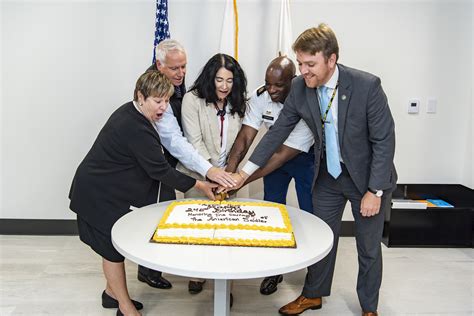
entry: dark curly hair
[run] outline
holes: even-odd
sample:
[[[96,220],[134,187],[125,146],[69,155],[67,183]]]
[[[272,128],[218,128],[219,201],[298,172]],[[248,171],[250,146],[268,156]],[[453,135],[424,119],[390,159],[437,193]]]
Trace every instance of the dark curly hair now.
[[[244,72],[237,61],[232,57],[226,54],[221,54],[219,53],[210,58],[204,67],[196,80],[190,90],[200,98],[204,99],[209,103],[216,103],[218,99],[216,94],[215,77],[219,69],[223,67],[233,73],[233,84],[231,92],[227,98],[232,107],[230,112],[233,116],[236,113],[243,118],[246,110],[247,96],[246,88],[247,84],[247,80]]]

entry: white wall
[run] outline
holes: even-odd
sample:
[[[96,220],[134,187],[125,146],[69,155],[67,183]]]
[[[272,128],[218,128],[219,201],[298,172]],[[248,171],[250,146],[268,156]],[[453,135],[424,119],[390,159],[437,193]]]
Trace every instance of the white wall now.
[[[471,57],[471,74],[470,78],[471,86],[471,107],[470,105],[471,116],[469,126],[470,124],[470,139],[468,136],[466,139],[466,155],[464,177],[464,181],[462,181],[472,188],[474,185],[474,129],[473,125],[474,119],[474,61]],[[474,19],[473,21],[474,13],[474,5],[471,5],[471,17],[470,24],[471,32],[471,53],[474,54]]]
[[[131,99],[135,80],[151,62],[154,27],[154,1],[111,0],[103,1],[2,1],[1,6],[1,41],[0,176],[0,218],[37,218],[54,219],[73,218],[74,214],[68,210],[67,194],[75,169],[89,149],[102,125],[115,108]],[[473,6],[470,0],[458,1],[425,0],[421,1],[333,1],[295,0],[291,2],[294,36],[324,20],[332,27],[338,36],[341,52],[339,62],[380,75],[396,122],[397,142],[396,161],[400,182],[459,183],[474,187],[472,133],[473,110]],[[192,83],[205,61],[217,51],[224,1],[203,0],[199,1],[171,0],[169,13],[172,36],[182,41],[189,51],[187,85]],[[240,61],[247,74],[250,91],[262,83],[264,71],[269,60],[275,56],[280,1],[260,0],[240,0],[239,4],[240,26]],[[408,99],[416,97],[422,101],[419,115],[408,115],[406,111]],[[426,114],[426,102],[429,97],[438,98],[438,114]],[[250,193],[255,196],[262,187],[254,186]]]
[[[3,214],[3,178],[3,129],[0,125],[0,218],[2,217],[1,214]],[[0,74],[3,74],[3,15],[4,10],[2,1],[0,3]],[[3,75],[1,75],[0,78],[0,123],[3,124]]]

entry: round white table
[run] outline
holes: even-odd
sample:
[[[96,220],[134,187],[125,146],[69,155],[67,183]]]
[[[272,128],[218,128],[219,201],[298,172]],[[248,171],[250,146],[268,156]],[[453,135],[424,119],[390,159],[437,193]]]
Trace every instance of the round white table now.
[[[230,315],[229,306],[230,280],[237,279],[249,279],[288,273],[304,268],[317,262],[326,256],[332,248],[333,242],[333,234],[329,226],[316,216],[293,207],[287,206],[294,232],[297,248],[289,248],[237,247],[151,243],[150,240],[158,223],[171,200],[137,209],[125,215],[116,222],[112,230],[112,240],[115,247],[126,258],[140,265],[156,270],[182,276],[209,279],[214,279],[214,315]],[[233,201],[261,201],[245,199],[233,199]]]

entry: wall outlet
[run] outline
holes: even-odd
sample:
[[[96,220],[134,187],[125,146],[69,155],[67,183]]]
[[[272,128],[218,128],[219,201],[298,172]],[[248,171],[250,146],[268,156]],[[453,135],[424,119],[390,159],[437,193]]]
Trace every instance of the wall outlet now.
[[[410,99],[408,105],[408,113],[411,114],[415,114],[419,113],[419,109],[420,101],[417,99]]]

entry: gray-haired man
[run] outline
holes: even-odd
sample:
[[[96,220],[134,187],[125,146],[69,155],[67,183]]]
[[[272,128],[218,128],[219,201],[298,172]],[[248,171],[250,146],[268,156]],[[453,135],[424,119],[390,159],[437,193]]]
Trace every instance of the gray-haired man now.
[[[185,167],[198,173],[224,186],[229,187],[233,186],[235,183],[230,174],[219,168],[213,166],[201,156],[182,134],[181,121],[181,107],[182,99],[186,91],[185,84],[185,78],[187,62],[187,57],[184,47],[177,41],[173,39],[168,39],[159,43],[156,48],[156,63],[150,66],[147,70],[157,70],[164,74],[171,82],[175,88],[174,94],[170,97],[170,104],[163,116],[163,118],[156,123],[156,127],[159,133],[161,142],[165,149],[165,155],[169,163],[175,168],[179,160]],[[139,265],[138,272],[138,280],[142,281],[155,288],[168,289],[172,287],[171,283],[162,277],[162,273]],[[163,184],[160,189],[158,201],[162,202],[176,199],[175,190]]]

